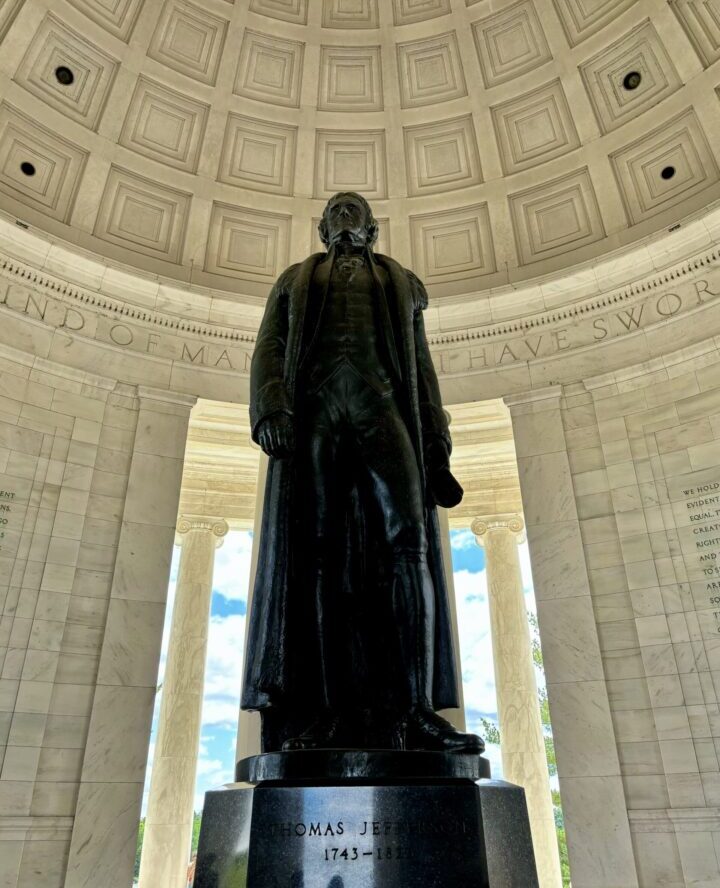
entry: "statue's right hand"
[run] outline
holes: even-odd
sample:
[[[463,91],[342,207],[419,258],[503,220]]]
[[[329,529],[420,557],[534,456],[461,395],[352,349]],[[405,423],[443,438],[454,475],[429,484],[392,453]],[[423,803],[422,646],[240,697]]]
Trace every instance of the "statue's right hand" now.
[[[295,450],[295,436],[293,418],[285,413],[277,413],[264,419],[258,431],[258,442],[262,450],[269,456],[280,459],[288,458]]]

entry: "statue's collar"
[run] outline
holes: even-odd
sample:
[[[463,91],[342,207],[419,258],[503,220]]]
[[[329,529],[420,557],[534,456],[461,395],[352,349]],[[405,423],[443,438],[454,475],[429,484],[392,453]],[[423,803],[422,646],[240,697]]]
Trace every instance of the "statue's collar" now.
[[[331,267],[337,258],[348,256],[362,256],[371,266],[378,265],[371,247],[367,245],[363,246],[357,246],[348,244],[336,245],[334,244],[329,247],[325,257],[320,261],[329,263]]]

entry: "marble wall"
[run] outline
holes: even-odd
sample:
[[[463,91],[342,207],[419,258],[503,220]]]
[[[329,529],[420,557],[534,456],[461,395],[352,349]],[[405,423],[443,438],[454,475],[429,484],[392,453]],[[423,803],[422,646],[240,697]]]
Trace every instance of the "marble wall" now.
[[[513,416],[564,806],[567,818],[574,886],[715,886],[720,884],[720,709],[720,356],[717,339],[603,376],[508,399]]]
[[[187,422],[193,399],[168,395],[81,372],[2,346],[0,352],[0,762],[0,886],[129,886],[132,856],[120,853],[134,847],[146,759]]]

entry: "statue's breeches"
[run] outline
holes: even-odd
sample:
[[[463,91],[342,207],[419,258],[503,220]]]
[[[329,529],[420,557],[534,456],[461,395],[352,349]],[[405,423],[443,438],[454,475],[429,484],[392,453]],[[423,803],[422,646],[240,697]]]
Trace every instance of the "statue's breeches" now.
[[[298,446],[295,458],[303,557],[306,596],[319,637],[324,704],[333,710],[348,704],[348,687],[342,676],[362,673],[364,699],[381,708],[410,710],[416,707],[431,707],[434,647],[434,590],[426,559],[427,547],[423,488],[417,459],[398,399],[389,381],[385,388],[369,384],[350,364],[341,364],[318,391],[305,393],[298,421]],[[348,571],[354,568],[342,560],[348,548],[342,534],[347,527],[359,528],[366,541],[373,539],[373,556],[383,563],[369,566],[375,588],[361,590],[364,602],[350,601],[346,592]],[[359,607],[365,611],[362,617],[348,615],[349,609]],[[360,547],[369,558],[367,545]]]

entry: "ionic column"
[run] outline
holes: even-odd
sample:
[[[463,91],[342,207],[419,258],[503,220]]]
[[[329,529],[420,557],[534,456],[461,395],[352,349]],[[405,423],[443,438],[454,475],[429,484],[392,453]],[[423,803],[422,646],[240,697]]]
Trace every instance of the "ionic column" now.
[[[504,778],[525,788],[540,884],[541,888],[559,888],[562,883],[556,829],[554,820],[544,740],[518,550],[518,545],[524,526],[522,518],[515,515],[474,520],[471,530],[485,549],[493,651]]]
[[[196,770],[201,729],[201,714],[215,551],[228,531],[228,525],[222,518],[180,517],[177,527],[182,546],[171,628],[145,828],[139,883],[142,888],[185,888],[191,840]]]

